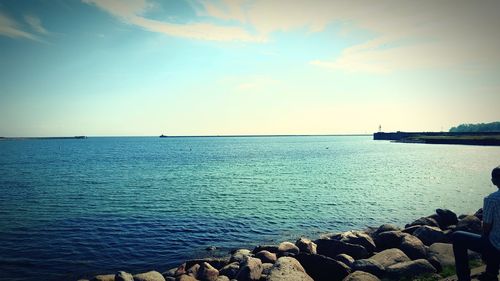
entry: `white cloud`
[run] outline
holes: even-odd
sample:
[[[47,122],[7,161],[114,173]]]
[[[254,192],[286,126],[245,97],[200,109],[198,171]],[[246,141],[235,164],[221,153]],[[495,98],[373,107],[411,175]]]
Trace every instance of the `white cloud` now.
[[[48,34],[48,31],[42,26],[41,21],[37,16],[31,15],[25,15],[24,17],[25,21],[29,24],[34,31],[41,34]]]
[[[6,15],[0,12],[0,35],[6,36],[12,38],[16,38],[27,39],[41,42],[42,40],[35,35],[31,33],[25,31],[20,28],[18,23],[13,20]]]

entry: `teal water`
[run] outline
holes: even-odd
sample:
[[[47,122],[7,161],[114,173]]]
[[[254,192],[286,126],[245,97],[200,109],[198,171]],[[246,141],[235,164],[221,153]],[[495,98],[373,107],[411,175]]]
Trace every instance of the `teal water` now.
[[[432,214],[436,208],[448,208],[460,214],[473,212],[482,206],[482,198],[495,190],[490,181],[490,169],[500,164],[500,147],[400,144],[373,140],[369,137],[305,137],[265,137],[105,138],[90,138],[82,140],[40,140],[0,141],[0,280],[70,280],[95,274],[127,270],[134,273],[151,269],[166,270],[189,258],[225,254],[231,249],[295,239],[302,234],[316,238],[322,232],[356,229],[388,223],[403,224],[422,216]],[[208,253],[203,249],[212,245],[220,248],[214,253]]]

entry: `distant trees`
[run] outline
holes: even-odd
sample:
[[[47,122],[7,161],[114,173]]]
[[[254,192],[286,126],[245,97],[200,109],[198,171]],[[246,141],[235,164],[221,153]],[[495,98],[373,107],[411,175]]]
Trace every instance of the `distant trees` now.
[[[462,124],[458,126],[454,127],[453,127],[448,131],[451,132],[500,132],[500,122],[494,122],[490,123],[469,124]]]

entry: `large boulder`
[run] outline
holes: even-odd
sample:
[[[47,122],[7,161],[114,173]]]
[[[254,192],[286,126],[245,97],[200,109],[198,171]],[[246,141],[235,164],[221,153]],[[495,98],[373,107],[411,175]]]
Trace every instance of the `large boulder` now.
[[[281,243],[280,243],[278,247],[278,255],[283,256],[290,254],[295,255],[297,255],[300,251],[298,247],[294,244],[290,242],[286,241]]]
[[[455,225],[458,221],[457,215],[453,212],[451,210],[445,209],[437,209],[436,212],[438,219],[437,219],[439,224],[443,229],[446,228],[451,225]]]
[[[384,250],[394,248],[398,248],[401,243],[403,237],[406,234],[400,231],[385,231],[387,232],[382,232],[378,234],[379,235],[375,238],[375,242],[377,246],[377,250],[381,251]]]
[[[213,267],[213,266],[206,262],[204,262],[199,269],[198,276],[197,274],[199,280],[206,281],[216,281],[219,275],[219,271]]]
[[[352,244],[332,239],[319,239],[314,242],[318,245],[317,250],[318,254],[333,258],[338,255],[343,253],[348,255],[356,259],[360,259],[368,257],[369,255],[368,251],[364,247],[360,245]]]
[[[366,272],[360,271],[355,271],[346,277],[343,281],[380,281],[380,279],[374,275],[371,274]]]
[[[431,274],[436,273],[436,269],[425,259],[417,259],[419,260],[403,262],[392,265],[386,268],[386,273],[388,277],[392,279],[399,280],[405,278],[411,278],[422,275],[427,274]]]
[[[296,258],[304,268],[308,275],[316,281],[328,281],[341,280],[347,276],[350,272],[350,268],[343,263],[328,257],[320,255],[314,254],[300,253]]]
[[[312,254],[316,254],[317,252],[317,245],[309,239],[302,237],[296,241],[295,245],[299,248],[300,252]]]
[[[255,254],[255,257],[261,260],[263,264],[264,263],[272,263],[274,264],[276,262],[277,258],[276,254],[275,254],[268,251],[264,250]]]
[[[428,226],[439,227],[439,225],[437,221],[433,218],[429,217],[422,217],[418,219],[409,224],[408,224],[404,227],[407,228],[411,226],[419,225],[424,226],[424,225]]]
[[[231,279],[232,279],[236,278],[238,271],[239,273],[240,267],[240,266],[238,262],[234,262],[224,266],[221,270],[220,268],[219,274],[227,276]]]
[[[277,261],[273,266],[269,274],[266,279],[266,281],[314,281],[305,271],[299,262],[295,259],[291,257],[280,257]]]
[[[186,270],[186,274],[194,277],[197,278],[199,270],[200,270],[201,265],[199,264],[194,264],[194,265],[190,267],[190,268]]]
[[[384,225],[379,226],[377,230],[376,230],[371,234],[372,238],[374,238],[375,239],[380,233],[390,231],[400,231],[401,229],[397,226],[390,224],[382,224]]]
[[[434,257],[439,263],[442,267],[447,266],[451,266],[455,265],[455,261],[454,257],[453,248],[452,244],[444,243],[433,243],[429,248],[428,253],[428,257],[430,258]]]
[[[428,226],[425,225],[420,227],[413,232],[413,235],[419,239],[426,245],[428,246],[433,244],[434,243],[444,242],[446,241],[446,237],[444,233],[440,228],[436,227]]]
[[[115,274],[114,281],[134,281],[132,274],[122,271],[120,271]]]
[[[269,251],[269,252],[273,253],[277,253],[278,251],[279,246],[273,245],[260,245],[256,247],[252,251],[254,254],[263,250]]]
[[[334,259],[343,263],[350,267],[351,267],[355,260],[350,256],[346,254],[338,254]]]
[[[186,274],[183,274],[181,275],[176,278],[176,281],[197,281],[199,280],[191,276]]]
[[[475,216],[468,215],[458,221],[454,230],[455,231],[463,231],[470,232],[478,234],[481,234],[482,231],[481,220]]]
[[[373,253],[376,247],[374,241],[367,233],[359,231],[349,231],[337,234],[336,234],[330,237],[330,239],[337,240],[347,243],[351,244],[360,245],[364,247],[366,249],[368,253]]]
[[[250,250],[246,249],[239,249],[237,250],[232,252],[229,262],[229,263],[236,262],[234,261],[241,263],[245,261],[247,257],[251,257],[252,256],[252,252]]]
[[[379,263],[385,268],[394,264],[404,262],[410,261],[410,258],[400,250],[396,248],[391,248],[393,249],[388,249],[378,253],[371,257],[369,258]]]
[[[378,262],[372,259],[359,259],[361,260],[357,260],[353,263],[352,270],[354,271],[358,271],[367,272],[374,275],[378,277],[380,277],[384,274],[385,270],[385,268]]]
[[[260,279],[261,277],[262,272],[263,268],[262,267],[262,263],[260,259],[251,257],[247,257],[247,259],[242,263],[239,271],[236,277],[237,281],[255,281]]]
[[[410,259],[414,260],[419,259],[426,258],[426,250],[425,246],[421,240],[414,236],[409,234],[403,236],[401,243],[399,247]]]
[[[134,281],[165,281],[165,279],[162,274],[156,271],[149,271],[149,272],[137,274],[132,277],[134,277]]]

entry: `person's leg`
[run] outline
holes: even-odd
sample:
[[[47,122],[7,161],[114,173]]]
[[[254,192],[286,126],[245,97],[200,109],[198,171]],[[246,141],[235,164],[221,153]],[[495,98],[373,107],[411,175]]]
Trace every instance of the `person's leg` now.
[[[490,242],[487,238],[484,238],[484,247],[483,256],[485,260],[486,264],[486,272],[485,270],[486,275],[490,277],[494,280],[496,280],[498,273],[499,269],[500,253]]]
[[[476,234],[471,233],[462,231],[458,231],[453,234],[452,239],[453,245],[453,249],[455,257],[456,272],[459,281],[470,281],[470,271],[468,259],[468,249],[478,252],[482,252],[482,245],[481,236]]]

